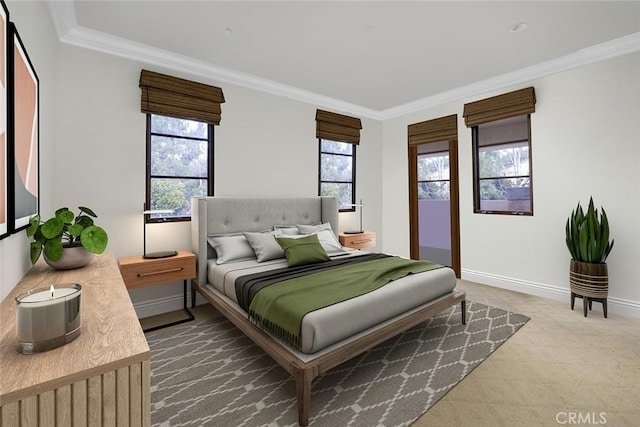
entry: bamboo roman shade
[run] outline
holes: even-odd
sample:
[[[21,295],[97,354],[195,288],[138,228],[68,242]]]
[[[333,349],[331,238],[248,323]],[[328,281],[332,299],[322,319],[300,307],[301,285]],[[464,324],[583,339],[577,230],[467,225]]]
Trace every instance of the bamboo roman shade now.
[[[457,140],[457,115],[452,115],[417,123],[408,126],[408,140],[409,146],[414,146],[422,144],[443,141]]]
[[[350,143],[358,146],[360,139],[360,130],[362,127],[360,119],[326,111],[321,110],[317,110],[316,115],[316,137],[320,139],[326,139],[334,141]]]
[[[464,110],[463,114],[466,126],[471,127],[494,121],[535,112],[535,93],[533,87],[527,88],[481,100],[470,103],[464,105]]]
[[[142,69],[139,84],[141,91],[141,112],[149,114],[155,114],[177,118],[200,121],[216,125],[220,125],[221,115],[221,103],[225,102],[223,91],[219,88]]]

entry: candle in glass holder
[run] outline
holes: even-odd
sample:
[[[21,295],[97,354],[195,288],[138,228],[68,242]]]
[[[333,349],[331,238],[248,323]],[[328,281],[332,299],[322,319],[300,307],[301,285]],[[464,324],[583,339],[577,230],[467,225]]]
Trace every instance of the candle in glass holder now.
[[[16,296],[16,335],[19,352],[29,354],[51,350],[74,340],[80,333],[80,316],[81,284],[59,284],[49,288],[38,289]]]

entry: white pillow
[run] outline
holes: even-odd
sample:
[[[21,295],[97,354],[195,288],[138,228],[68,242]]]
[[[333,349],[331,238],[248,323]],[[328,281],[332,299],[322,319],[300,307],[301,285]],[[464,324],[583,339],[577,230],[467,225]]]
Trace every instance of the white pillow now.
[[[280,235],[295,235],[299,234],[299,231],[297,226],[291,225],[274,225],[273,228],[274,232],[279,234]]]
[[[332,231],[331,224],[329,223],[321,223],[323,224],[303,225],[298,225],[296,226],[301,234],[313,234],[319,231],[324,230],[328,230]]]
[[[243,234],[233,234],[217,236],[209,236],[207,240],[216,252],[217,256],[216,264],[221,264],[257,258],[254,251]]]
[[[328,254],[333,254],[344,253],[346,252],[340,244],[331,230],[324,229],[312,234],[317,234],[319,242]]]
[[[267,232],[263,233],[255,232],[245,232],[244,235],[255,254],[258,262],[261,262],[281,258],[285,258],[285,252],[275,239],[274,232]]]

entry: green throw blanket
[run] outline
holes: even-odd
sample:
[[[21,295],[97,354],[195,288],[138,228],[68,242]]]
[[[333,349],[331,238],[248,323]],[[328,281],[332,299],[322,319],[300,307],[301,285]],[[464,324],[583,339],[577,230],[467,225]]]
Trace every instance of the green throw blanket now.
[[[399,279],[413,273],[418,273],[443,267],[441,265],[427,261],[418,261],[397,257],[388,258],[342,267],[280,282],[260,290],[253,299],[249,308],[249,319],[257,325],[296,348],[301,346],[300,336],[302,320],[307,313],[328,306],[371,292],[394,280]]]

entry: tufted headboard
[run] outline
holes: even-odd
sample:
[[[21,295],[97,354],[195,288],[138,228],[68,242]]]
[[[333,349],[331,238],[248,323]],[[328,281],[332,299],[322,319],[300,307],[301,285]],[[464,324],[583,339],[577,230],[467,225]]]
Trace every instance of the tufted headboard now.
[[[274,225],[289,225],[323,223],[330,222],[334,233],[338,233],[338,203],[335,197],[263,198],[207,197],[197,197],[192,199],[192,211],[191,230],[192,250],[196,257],[197,267],[196,280],[199,285],[205,285],[207,281],[207,259],[215,255],[207,242],[207,237],[211,235],[232,233],[245,231],[252,232],[268,230]]]

